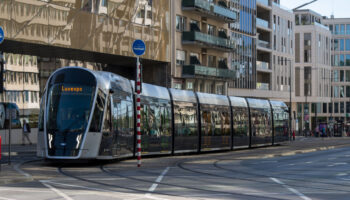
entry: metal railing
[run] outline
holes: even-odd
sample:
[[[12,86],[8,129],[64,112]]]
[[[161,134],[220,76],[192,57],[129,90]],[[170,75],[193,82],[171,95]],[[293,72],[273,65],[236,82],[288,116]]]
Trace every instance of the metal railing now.
[[[270,28],[269,23],[268,21],[258,18],[256,18],[256,24],[257,26],[261,26],[266,28]]]
[[[214,12],[216,14],[232,20],[236,20],[237,18],[237,13],[229,9],[216,5],[212,5],[212,12]]]
[[[269,1],[267,0],[257,0],[257,3],[259,3],[266,6],[270,6],[269,3]]]
[[[210,3],[208,1],[204,0],[183,0],[182,3],[182,7],[189,8],[187,7],[194,8],[198,8],[203,9],[209,11],[210,11]]]
[[[269,65],[269,63],[261,61],[256,61],[256,65],[258,69],[269,70],[270,70]]]
[[[266,48],[270,49],[271,47],[270,42],[262,40],[258,40],[258,46],[265,48]]]
[[[269,90],[269,84],[267,83],[261,83],[257,82],[256,85],[256,89],[261,90]]]
[[[190,76],[192,77],[197,75],[208,76],[223,78],[234,78],[235,76],[235,71],[234,71],[227,69],[222,69],[204,66],[198,65],[184,65],[182,71],[182,75],[185,76]]]
[[[228,39],[222,38],[215,36],[211,35],[196,31],[190,31],[186,32],[183,32],[182,42],[195,42],[193,41],[201,42],[210,45],[211,45],[222,48],[230,49],[234,49],[234,41]]]
[[[182,7],[185,8],[197,8],[201,9],[205,12],[209,13],[209,14],[221,17],[229,20],[229,21],[233,21],[237,20],[237,12],[234,11],[224,7],[210,3],[206,0],[182,0]]]

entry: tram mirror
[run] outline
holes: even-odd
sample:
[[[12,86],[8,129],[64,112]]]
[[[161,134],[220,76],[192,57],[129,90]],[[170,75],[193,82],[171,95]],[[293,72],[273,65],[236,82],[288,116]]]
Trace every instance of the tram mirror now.
[[[111,88],[109,91],[109,94],[113,94],[114,92]]]

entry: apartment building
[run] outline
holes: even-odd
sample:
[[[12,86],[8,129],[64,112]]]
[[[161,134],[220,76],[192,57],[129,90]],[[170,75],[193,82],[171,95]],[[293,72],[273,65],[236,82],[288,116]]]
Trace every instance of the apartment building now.
[[[229,94],[239,96],[276,99],[289,102],[290,92],[290,78],[293,77],[294,67],[294,15],[291,11],[281,6],[278,0],[256,0],[256,10],[254,18],[254,25],[253,29],[257,32],[252,31],[255,35],[253,40],[255,44],[253,45],[252,52],[254,64],[250,76],[255,78],[253,87],[241,87],[236,84],[229,88]],[[292,96],[294,96],[294,90],[292,86]],[[239,80],[238,75],[235,81]]]
[[[229,23],[234,23],[237,19],[237,12],[234,8],[230,8],[230,1],[224,0],[178,0],[176,1],[171,1],[173,24],[171,34],[173,50],[171,64],[172,86],[173,88],[220,94],[227,94],[227,89],[228,81],[234,79],[235,73],[230,68],[230,64],[228,61],[229,54],[236,49],[235,42],[229,38]]]
[[[294,12],[295,16],[295,80],[295,96],[294,100],[297,105],[295,114],[296,120],[296,129],[300,131],[305,130],[314,130],[321,124],[327,123],[328,114],[324,111],[328,109],[332,110],[331,100],[331,54],[332,36],[328,27],[323,25],[323,17],[319,14],[311,10],[298,10]]]
[[[350,68],[349,70],[350,62],[350,18],[334,18],[333,16],[330,18],[324,18],[322,23],[328,26],[332,34],[332,41],[331,39],[332,47],[331,51],[332,79],[332,102],[328,103],[328,106],[324,103],[322,107],[322,113],[328,116],[328,122],[337,122],[344,123],[347,128],[347,132],[349,131],[350,113]]]

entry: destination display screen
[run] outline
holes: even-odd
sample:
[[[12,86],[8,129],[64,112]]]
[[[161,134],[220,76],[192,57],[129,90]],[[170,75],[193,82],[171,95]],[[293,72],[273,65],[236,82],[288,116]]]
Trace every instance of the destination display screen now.
[[[79,93],[83,92],[83,87],[74,87],[68,86],[70,87],[64,86],[62,84],[61,88],[61,92],[74,92]]]

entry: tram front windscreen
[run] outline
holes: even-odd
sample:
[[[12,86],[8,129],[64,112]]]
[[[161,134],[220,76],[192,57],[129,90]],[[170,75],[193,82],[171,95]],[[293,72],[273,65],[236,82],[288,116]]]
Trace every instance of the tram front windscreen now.
[[[95,88],[90,86],[83,86],[71,84],[55,84],[50,89],[48,95],[48,108],[47,127],[49,147],[49,155],[56,156],[76,156],[84,133],[87,127],[94,96]]]
[[[79,150],[88,126],[89,117],[90,117],[96,91],[96,79],[92,74],[82,69],[65,69],[54,73],[48,83],[47,91],[46,108],[46,117],[45,115],[48,152],[48,156],[63,157],[75,157],[79,155]]]

